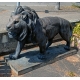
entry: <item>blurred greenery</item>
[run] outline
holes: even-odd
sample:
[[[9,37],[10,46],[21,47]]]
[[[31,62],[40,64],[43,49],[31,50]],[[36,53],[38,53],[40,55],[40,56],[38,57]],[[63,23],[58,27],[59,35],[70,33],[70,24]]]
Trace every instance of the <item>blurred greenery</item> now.
[[[77,75],[73,72],[71,71],[67,74],[71,77],[75,77]]]
[[[74,29],[73,30],[73,34],[77,34],[75,35],[80,36],[80,21],[79,23],[75,23]]]
[[[79,8],[80,8],[80,5],[75,3],[73,3],[72,6]]]

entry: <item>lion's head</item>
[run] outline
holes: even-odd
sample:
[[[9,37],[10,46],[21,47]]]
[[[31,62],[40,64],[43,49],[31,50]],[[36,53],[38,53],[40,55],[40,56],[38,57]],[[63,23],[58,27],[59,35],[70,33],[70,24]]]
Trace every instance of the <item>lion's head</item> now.
[[[27,17],[29,17],[27,13],[23,12],[23,13],[16,15],[11,16],[9,20],[9,22],[6,27],[8,32],[9,37],[12,38],[12,37],[19,41],[21,41],[26,37],[28,33],[28,29],[31,24],[31,20]]]

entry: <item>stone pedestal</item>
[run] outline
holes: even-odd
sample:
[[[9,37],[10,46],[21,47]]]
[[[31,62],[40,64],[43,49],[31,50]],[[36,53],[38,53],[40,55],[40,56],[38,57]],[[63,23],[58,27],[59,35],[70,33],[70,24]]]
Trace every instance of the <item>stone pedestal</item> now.
[[[37,59],[39,58],[37,57],[39,54],[39,48],[37,47],[30,49],[29,49],[26,51],[22,51],[21,55],[20,53],[20,58],[16,60],[9,60],[8,56],[5,57],[5,61],[6,60],[8,65],[11,67],[12,71],[16,73],[17,75],[21,75],[25,73],[29,72],[33,70],[46,65],[49,64],[53,63],[59,60],[64,59],[64,58],[72,55],[77,53],[77,50],[73,48],[69,51],[66,51],[64,48],[65,45],[60,45],[54,46],[52,45],[47,51],[46,55],[46,59],[44,60]]]

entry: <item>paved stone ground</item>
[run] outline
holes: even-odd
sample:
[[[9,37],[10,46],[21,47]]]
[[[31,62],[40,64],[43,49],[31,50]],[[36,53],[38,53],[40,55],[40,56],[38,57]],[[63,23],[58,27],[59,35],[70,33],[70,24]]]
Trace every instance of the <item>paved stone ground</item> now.
[[[42,67],[30,72],[23,75],[21,76],[28,77],[72,77],[76,76],[80,77],[80,58],[79,58],[75,55],[73,56],[71,56],[64,59],[58,61],[52,64],[50,64],[46,66]],[[73,60],[72,61],[72,59],[73,59]]]

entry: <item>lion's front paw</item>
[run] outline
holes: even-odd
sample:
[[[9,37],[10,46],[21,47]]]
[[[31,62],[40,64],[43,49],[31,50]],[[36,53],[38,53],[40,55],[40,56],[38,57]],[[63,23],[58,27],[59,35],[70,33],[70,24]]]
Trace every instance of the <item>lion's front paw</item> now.
[[[12,60],[14,60],[18,59],[18,56],[14,55],[16,54],[11,54],[10,56],[9,54],[9,58]]]

